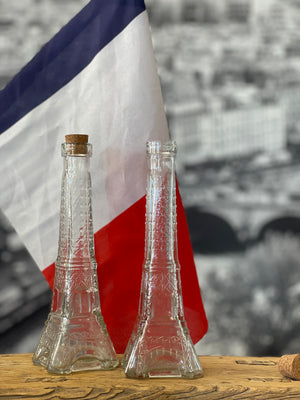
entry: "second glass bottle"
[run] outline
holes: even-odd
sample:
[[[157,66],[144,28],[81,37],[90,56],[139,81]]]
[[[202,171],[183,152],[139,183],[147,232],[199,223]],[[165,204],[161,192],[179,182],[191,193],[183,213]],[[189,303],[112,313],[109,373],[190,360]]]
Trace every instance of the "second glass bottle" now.
[[[180,268],[177,251],[177,227],[176,204],[175,166],[176,142],[162,143],[158,141],[149,141],[147,145],[148,173],[146,211],[146,234],[145,253],[140,298],[139,312],[134,329],[126,349],[122,362],[126,375],[132,378],[158,378],[169,377],[196,378],[202,376],[203,372],[193,344],[184,318],[180,274]]]

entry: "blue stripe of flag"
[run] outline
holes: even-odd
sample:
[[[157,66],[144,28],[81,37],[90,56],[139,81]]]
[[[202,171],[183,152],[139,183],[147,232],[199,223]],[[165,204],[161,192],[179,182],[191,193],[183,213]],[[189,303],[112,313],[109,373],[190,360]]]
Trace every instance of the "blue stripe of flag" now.
[[[60,89],[70,81],[91,62],[95,55],[113,39],[138,15],[145,10],[144,0],[91,0],[69,23],[60,30],[41,50],[12,80],[0,93],[0,135],[25,115]]]

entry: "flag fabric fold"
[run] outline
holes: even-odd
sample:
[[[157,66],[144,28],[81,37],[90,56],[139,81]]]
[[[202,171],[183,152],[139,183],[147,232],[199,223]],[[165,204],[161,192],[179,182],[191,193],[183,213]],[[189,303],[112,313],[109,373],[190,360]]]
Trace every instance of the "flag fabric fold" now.
[[[168,141],[169,135],[153,51],[146,9],[143,0],[91,0],[66,26],[61,29],[0,93],[0,207],[9,219],[51,286],[54,276],[54,263],[57,251],[62,163],[60,146],[66,133],[88,133],[94,152],[91,163],[95,241],[102,312],[117,352],[124,352],[137,312],[143,259],[144,255],[146,168],[145,144],[148,139]],[[199,288],[184,211],[178,191],[177,201],[179,258],[180,262],[184,305],[187,322],[193,341],[198,341],[207,331],[207,322]]]

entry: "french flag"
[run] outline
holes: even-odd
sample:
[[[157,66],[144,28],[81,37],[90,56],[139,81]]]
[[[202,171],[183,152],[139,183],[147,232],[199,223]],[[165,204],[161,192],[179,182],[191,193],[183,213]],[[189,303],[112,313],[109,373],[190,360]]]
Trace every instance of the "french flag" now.
[[[66,134],[82,133],[88,134],[94,151],[91,161],[91,170],[93,193],[93,221],[101,305],[103,316],[117,353],[123,353],[137,316],[145,240],[145,212],[146,168],[145,145],[147,140],[170,140],[153,51],[148,18],[143,0],[91,0],[13,79],[0,93],[0,207],[9,219],[51,286],[53,285],[55,269],[54,262],[57,256],[62,167],[61,146]],[[207,332],[207,322],[197,278],[185,215],[179,193],[177,193],[178,243],[185,316],[194,344]]]

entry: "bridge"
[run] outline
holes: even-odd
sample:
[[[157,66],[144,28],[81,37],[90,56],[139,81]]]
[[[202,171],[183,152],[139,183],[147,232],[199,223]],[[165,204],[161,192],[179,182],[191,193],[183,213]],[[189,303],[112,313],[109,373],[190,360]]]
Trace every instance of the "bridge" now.
[[[213,186],[210,190],[210,196],[204,195],[202,187],[194,187],[181,190],[182,197],[186,210],[190,231],[192,241],[196,248],[204,248],[208,249],[214,245],[222,250],[239,248],[240,246],[260,240],[270,231],[287,232],[300,235],[300,201],[291,199],[286,195],[271,195],[264,193],[258,193],[254,194],[233,192],[222,197],[218,196]]]

